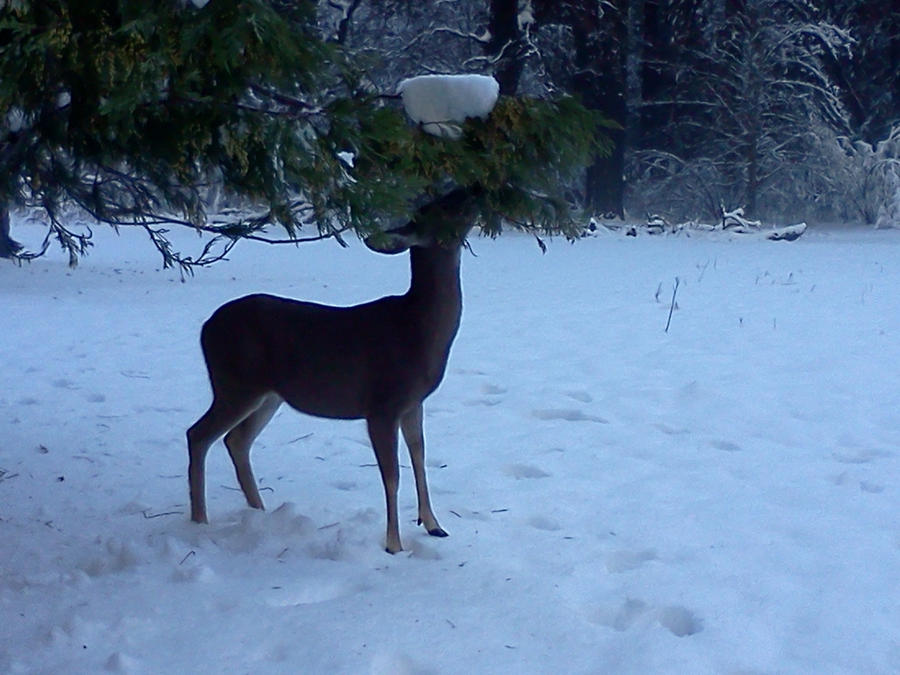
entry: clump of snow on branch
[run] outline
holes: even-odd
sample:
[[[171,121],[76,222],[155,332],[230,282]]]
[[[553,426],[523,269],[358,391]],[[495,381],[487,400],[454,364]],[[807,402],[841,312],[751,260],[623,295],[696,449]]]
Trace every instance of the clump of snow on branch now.
[[[525,2],[521,3],[519,12],[517,16],[518,30],[524,33],[528,32],[535,23],[535,19],[531,0],[525,0]]]
[[[423,130],[432,135],[456,139],[462,135],[460,124],[470,117],[485,118],[493,109],[499,94],[499,84],[493,77],[478,75],[426,75],[406,79],[400,82],[397,89],[407,114],[414,122],[422,124]]]
[[[10,132],[19,132],[27,125],[26,114],[22,108],[18,106],[12,106],[7,113],[6,118],[6,123]]]
[[[355,154],[351,152],[347,151],[341,151],[336,153],[338,159],[352,169],[355,165]]]

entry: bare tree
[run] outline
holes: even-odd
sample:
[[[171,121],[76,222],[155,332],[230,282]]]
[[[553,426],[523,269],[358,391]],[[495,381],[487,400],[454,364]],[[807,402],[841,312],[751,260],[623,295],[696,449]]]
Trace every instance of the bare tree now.
[[[846,113],[838,91],[823,65],[823,54],[836,55],[853,44],[850,33],[823,20],[807,3],[796,0],[751,0],[733,5],[707,4],[707,14],[695,27],[697,37],[681,50],[677,63],[667,65],[673,69],[673,86],[661,92],[659,97],[643,104],[668,109],[670,120],[654,146],[636,155],[636,178],[640,187],[662,189],[658,196],[680,191],[688,215],[718,215],[721,205],[744,205],[750,214],[758,211],[761,195],[777,191],[779,177],[790,167],[806,160],[812,149],[815,134],[820,125],[846,130]]]

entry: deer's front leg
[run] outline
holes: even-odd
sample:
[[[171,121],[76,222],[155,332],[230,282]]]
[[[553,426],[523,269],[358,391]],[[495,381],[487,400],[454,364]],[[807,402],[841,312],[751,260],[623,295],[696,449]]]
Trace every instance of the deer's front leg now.
[[[408,447],[414,473],[418,504],[418,520],[430,535],[440,537],[447,537],[447,533],[439,524],[433,513],[427,485],[424,454],[423,408],[421,404],[405,414],[401,419],[400,424],[404,439]]]
[[[398,424],[396,418],[374,416],[367,419],[369,434],[381,475],[385,492],[387,516],[386,533],[386,552],[393,554],[402,550],[399,532],[397,499],[399,480],[398,453],[397,447],[398,439]]]

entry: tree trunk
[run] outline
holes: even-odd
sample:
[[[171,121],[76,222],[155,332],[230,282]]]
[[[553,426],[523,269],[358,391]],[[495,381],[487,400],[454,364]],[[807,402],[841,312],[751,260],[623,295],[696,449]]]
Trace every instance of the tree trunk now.
[[[758,139],[754,136],[748,144],[747,159],[746,208],[746,215],[755,217],[757,210],[757,199],[759,188],[759,158],[757,148]]]
[[[630,120],[626,119],[626,27],[629,15],[629,2],[625,0],[617,3],[576,0],[532,0],[536,23],[540,25],[555,23],[567,26],[572,32],[574,54],[571,61],[567,59],[561,70],[572,73],[568,88],[587,108],[598,111],[605,117],[618,123],[624,129]],[[597,157],[588,168],[585,174],[583,201],[585,208],[599,214],[624,215],[624,131],[605,129],[603,133],[614,142],[614,149],[610,157]],[[643,13],[643,1],[637,12]]]
[[[890,109],[896,111],[900,111],[900,70],[897,66],[900,62],[900,10],[896,9],[896,4],[894,11],[890,16],[891,17],[889,25],[891,33],[889,42],[890,46],[890,62],[894,64],[894,73],[891,85],[891,102]]]
[[[346,45],[353,19],[353,15],[361,3],[361,0],[352,0],[348,5],[344,6],[343,14],[338,24],[335,37],[335,41],[342,45]]]
[[[597,2],[579,5],[573,24],[576,74],[573,79],[574,90],[581,95],[583,103],[589,108],[598,110],[606,117],[626,127],[625,49],[627,6],[602,13]],[[615,145],[610,157],[598,157],[586,171],[585,198],[587,208],[595,213],[624,217],[624,132],[619,130],[608,130],[608,134]]]
[[[626,101],[625,147],[624,151],[626,155],[636,147],[642,134],[641,125],[641,108],[643,100],[643,80],[642,75],[645,15],[644,10],[644,0],[630,0],[628,6],[626,30],[627,35],[625,63]]]
[[[10,220],[8,208],[5,205],[0,207],[0,258],[13,258],[16,253],[23,247],[10,237]]]
[[[486,47],[487,54],[499,58],[493,74],[500,86],[500,95],[515,95],[523,68],[521,49],[521,36],[518,22],[519,6],[518,0],[490,0],[490,10],[489,29],[491,38]]]

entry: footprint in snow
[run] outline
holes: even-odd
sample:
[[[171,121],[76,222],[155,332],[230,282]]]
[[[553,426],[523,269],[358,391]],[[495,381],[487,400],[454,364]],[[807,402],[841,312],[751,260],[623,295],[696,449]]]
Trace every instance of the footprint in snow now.
[[[729,441],[719,440],[711,441],[710,444],[713,448],[725,452],[738,452],[742,450],[741,446],[735,443]]]
[[[381,652],[376,655],[372,661],[370,671],[371,675],[432,675],[435,671],[419,664],[406,655],[398,652]]]
[[[679,428],[671,427],[663,423],[660,423],[655,425],[658,430],[665,434],[673,436],[691,434],[690,430],[685,428]]]
[[[491,399],[471,399],[463,402],[463,405],[470,407],[480,406],[491,407],[499,404],[501,400]]]
[[[106,661],[104,666],[107,671],[115,673],[130,673],[140,671],[140,662],[136,659],[118,651],[111,654]]]
[[[182,563],[187,559],[183,559],[179,566],[174,569],[170,578],[172,581],[180,583],[210,583],[216,580],[217,576],[214,570],[208,566],[200,564],[188,565]]]
[[[832,452],[832,456],[835,461],[845,464],[862,464],[869,463],[877,459],[890,456],[888,452],[876,450],[860,450],[853,452]]]
[[[587,392],[583,391],[570,391],[565,394],[573,399],[582,403],[590,403],[593,401],[593,397]]]
[[[467,400],[462,404],[469,407],[481,406],[490,407],[498,405],[502,399],[500,398],[503,394],[507,393],[507,389],[498,385],[488,383],[481,385],[481,392],[486,397]]]
[[[343,491],[351,491],[357,489],[358,485],[352,481],[332,481],[332,486],[337,489]]]
[[[655,550],[647,549],[648,550],[633,551],[623,550],[614,552],[607,556],[606,563],[607,570],[611,573],[621,573],[637,569],[646,563],[659,559]]]
[[[535,479],[548,477],[552,475],[533,465],[521,464],[513,464],[505,467],[504,472],[509,476],[517,480],[526,479]]]
[[[660,624],[674,635],[678,637],[685,637],[693,635],[702,630],[702,620],[697,617],[694,613],[684,607],[678,605],[663,607],[658,611],[657,618]]]
[[[558,531],[562,529],[561,525],[554,519],[541,515],[531,517],[527,522],[530,526],[538,530],[551,532]]]
[[[685,607],[676,605],[661,607],[650,615],[658,621],[660,625],[677,637],[688,637],[701,631],[703,627],[701,619]],[[643,616],[647,615],[652,610],[643,600],[628,598],[623,604],[617,607],[600,611],[595,619],[600,624],[621,632],[628,630]]]
[[[643,601],[638,599],[628,598],[621,606],[611,609],[601,610],[596,617],[596,621],[600,624],[621,632],[626,630],[632,626],[640,617],[648,611],[648,605]]]
[[[472,375],[483,376],[489,374],[483,371],[475,369],[457,368],[453,370],[453,374],[464,375]]]
[[[274,586],[266,592],[263,599],[266,604],[273,607],[289,607],[318,604],[348,596],[366,589],[355,586],[338,579],[321,579],[313,581],[306,579],[301,582],[287,586]]]
[[[590,415],[576,409],[537,409],[532,411],[531,415],[537,419],[546,421],[561,420],[573,422],[578,421],[589,421],[598,423],[607,424],[608,420],[599,416]]]

